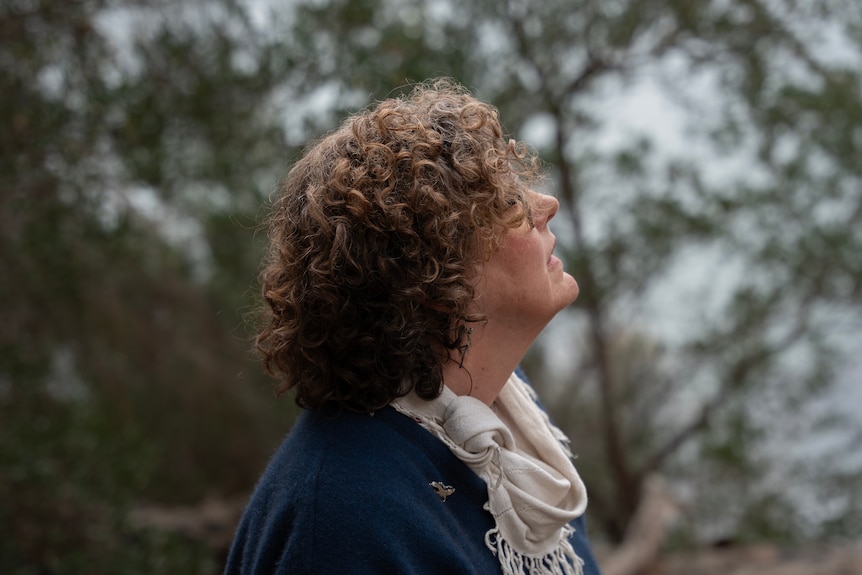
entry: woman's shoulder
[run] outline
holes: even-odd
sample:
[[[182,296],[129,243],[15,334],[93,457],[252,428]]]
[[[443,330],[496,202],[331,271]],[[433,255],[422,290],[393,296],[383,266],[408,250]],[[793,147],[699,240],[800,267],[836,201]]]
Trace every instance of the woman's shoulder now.
[[[322,567],[332,561],[398,571],[415,561],[425,566],[429,554],[438,557],[432,564],[452,572],[471,572],[453,566],[487,561],[486,552],[476,558],[476,551],[484,549],[484,532],[492,526],[491,516],[482,508],[486,497],[485,483],[451,453],[446,446],[411,419],[387,407],[372,416],[345,412],[333,417],[314,412],[304,412],[271,461],[256,488],[237,533],[233,561],[260,563],[268,564],[290,560],[294,572],[302,572],[298,565],[312,560],[316,572],[326,572]]]
[[[359,511],[373,510],[373,516],[379,519],[406,513],[436,512],[443,501],[438,493],[442,493],[448,503],[460,501],[466,505],[480,507],[486,498],[486,487],[483,481],[450,451],[444,444],[413,420],[388,407],[370,415],[344,412],[333,418],[313,412],[304,413],[271,462],[258,487],[286,495],[284,504],[314,506],[312,512],[319,516],[331,513],[341,515],[342,508]],[[451,488],[459,494],[451,500],[445,494]],[[350,517],[340,516],[339,521],[347,521]]]
[[[439,468],[459,475],[469,471],[451,452],[445,445],[414,421],[389,406],[371,415],[349,412],[330,415],[307,411],[301,415],[293,429],[271,461],[270,466],[290,469],[291,474],[304,474],[325,475],[324,480],[343,481],[397,468],[399,473],[386,475],[385,479],[389,486],[404,483],[407,488],[413,479]]]

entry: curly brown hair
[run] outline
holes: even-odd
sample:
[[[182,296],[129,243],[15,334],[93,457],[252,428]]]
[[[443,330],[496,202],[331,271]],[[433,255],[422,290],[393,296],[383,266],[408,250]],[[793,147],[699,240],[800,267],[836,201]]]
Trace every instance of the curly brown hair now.
[[[299,406],[314,409],[331,406],[370,413],[414,389],[426,400],[439,396],[442,388],[441,364],[460,354],[466,340],[465,323],[486,319],[470,311],[478,265],[497,246],[505,231],[531,220],[525,190],[540,173],[539,159],[523,144],[504,138],[496,109],[477,100],[453,81],[439,80],[418,85],[408,96],[388,99],[347,119],[339,128],[316,142],[293,167],[277,191],[268,222],[270,244],[261,279],[265,307],[263,328],[255,340],[268,373],[279,379],[278,394],[294,388]]]

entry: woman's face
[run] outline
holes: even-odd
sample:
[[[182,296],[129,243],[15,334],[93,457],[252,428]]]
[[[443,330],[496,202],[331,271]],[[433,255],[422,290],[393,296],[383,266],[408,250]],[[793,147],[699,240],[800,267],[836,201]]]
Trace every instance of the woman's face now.
[[[532,191],[527,191],[532,212],[533,228],[525,221],[520,228],[509,230],[504,237],[501,244],[484,264],[476,287],[477,305],[487,316],[489,321],[513,329],[534,331],[533,337],[538,334],[556,313],[574,301],[578,297],[579,287],[574,278],[564,270],[561,260],[552,254],[557,240],[548,227],[548,222],[557,212],[560,204],[555,198]]]

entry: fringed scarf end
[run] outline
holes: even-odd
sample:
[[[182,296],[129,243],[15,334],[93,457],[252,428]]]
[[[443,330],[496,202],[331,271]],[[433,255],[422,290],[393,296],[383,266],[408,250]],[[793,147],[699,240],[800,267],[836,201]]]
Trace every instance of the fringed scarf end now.
[[[583,575],[583,560],[576,555],[568,539],[573,532],[572,526],[565,526],[562,531],[561,539],[555,549],[543,556],[530,556],[519,553],[501,536],[497,527],[493,528],[486,533],[485,540],[487,547],[497,556],[504,575]]]

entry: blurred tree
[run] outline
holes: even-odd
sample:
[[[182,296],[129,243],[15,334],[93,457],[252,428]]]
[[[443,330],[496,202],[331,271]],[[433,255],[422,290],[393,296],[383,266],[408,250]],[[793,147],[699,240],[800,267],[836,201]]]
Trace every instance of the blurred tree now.
[[[132,530],[125,522],[125,510],[136,501],[195,502],[209,495],[247,490],[290,422],[290,405],[276,406],[251,354],[243,324],[258,258],[254,231],[258,206],[286,160],[282,131],[268,104],[284,64],[254,45],[255,34],[243,11],[229,2],[227,3],[4,1],[0,15],[0,259],[0,573],[145,573],[167,571],[209,573],[215,569],[210,550],[175,537]]]
[[[814,516],[826,500],[803,496],[828,472],[775,474],[788,461],[773,451],[794,448],[817,428],[803,407],[834,383],[848,342],[859,333],[862,263],[860,152],[862,57],[860,8],[839,0],[802,3],[787,1],[676,2],[672,0],[451,2],[329,0],[299,4],[286,35],[305,34],[307,43],[318,46],[320,81],[346,97],[335,101],[349,105],[366,93],[380,99],[408,81],[440,73],[457,77],[481,97],[496,103],[510,129],[527,131],[543,125],[550,137],[538,143],[552,166],[551,179],[563,204],[560,244],[583,291],[564,336],[579,362],[567,376],[550,369],[537,379],[553,393],[552,411],[574,435],[591,488],[591,511],[606,536],[618,541],[639,502],[643,482],[650,473],[663,470],[690,493],[691,532],[701,537],[760,536],[789,539],[825,533],[816,526],[860,526]],[[605,100],[647,82],[671,106],[674,120],[684,124],[682,149],[662,150],[663,132],[635,131],[607,143],[617,113]],[[835,513],[858,518],[858,509],[848,506]]]
[[[858,333],[862,278],[860,164],[862,9],[850,2],[615,0],[473,1],[365,0],[162,2],[158,0],[7,1],[0,9],[0,378],[0,572],[58,572],[93,572],[173,570],[204,573],[213,568],[199,549],[160,535],[134,532],[124,522],[124,508],[137,499],[184,502],[249,488],[291,416],[289,401],[275,405],[248,351],[242,316],[251,309],[259,250],[255,230],[259,207],[297,149],[348,112],[431,76],[451,75],[498,108],[514,134],[535,134],[563,207],[558,218],[559,247],[582,288],[580,300],[531,360],[555,417],[570,431],[591,491],[592,524],[612,540],[622,537],[648,474],[660,470],[689,495],[690,525],[695,536],[796,538],[858,534],[862,509],[858,462],[798,467],[785,453],[818,429],[804,408],[835,380],[844,340]],[[665,130],[606,136],[625,112],[609,102],[648,83],[672,106],[674,121],[687,123],[683,146],[667,151]],[[547,365],[553,348],[577,359],[573,366]]]

